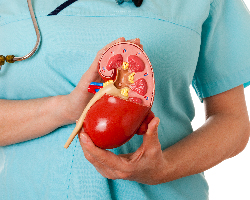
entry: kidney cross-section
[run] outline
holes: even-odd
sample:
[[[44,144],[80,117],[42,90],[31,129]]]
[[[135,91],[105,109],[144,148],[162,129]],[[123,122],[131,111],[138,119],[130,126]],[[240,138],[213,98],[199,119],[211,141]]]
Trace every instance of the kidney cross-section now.
[[[118,147],[122,145],[131,139],[147,116],[154,101],[155,87],[155,83],[153,69],[150,60],[144,51],[140,47],[133,43],[128,42],[116,43],[104,52],[99,62],[99,73],[105,83],[91,83],[88,91],[95,94],[84,110],[73,132],[65,145],[66,149],[79,131],[83,127],[84,131],[88,134],[96,146],[105,149],[110,149]]]

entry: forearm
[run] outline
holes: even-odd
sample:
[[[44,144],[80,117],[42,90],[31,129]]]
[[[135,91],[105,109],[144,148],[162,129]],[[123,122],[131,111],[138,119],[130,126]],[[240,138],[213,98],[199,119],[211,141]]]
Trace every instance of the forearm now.
[[[242,115],[238,116],[227,114],[221,114],[213,115],[209,117],[204,125],[200,128],[184,139],[164,151],[163,153],[169,167],[166,168],[166,181],[170,181],[184,177],[202,172],[216,165],[224,160],[236,155],[242,151],[246,145],[249,137],[249,123],[248,118],[246,113],[242,113]]]
[[[200,128],[192,133],[188,136],[174,145],[162,151],[160,142],[158,136],[158,132],[159,118],[156,117],[151,120],[147,127],[147,131],[143,136],[143,142],[139,148],[133,153],[118,155],[106,150],[96,147],[87,134],[82,131],[79,135],[79,140],[86,158],[104,177],[111,179],[121,179],[135,181],[145,184],[154,185],[172,181],[184,177],[202,172],[212,167],[226,159],[235,155],[242,151],[248,142],[250,129],[249,124],[249,119],[245,103],[243,85],[236,88],[217,95],[206,98],[204,101],[207,119],[205,124]]]
[[[101,78],[98,72],[97,67],[101,56],[106,49],[117,42],[125,41],[123,37],[109,44],[98,52],[97,55],[89,69],[84,74],[76,87],[69,95],[65,95],[45,98],[30,100],[17,101],[7,100],[0,100],[0,146],[2,146],[20,142],[46,135],[57,128],[66,124],[74,123],[80,116],[85,107],[93,96],[93,94],[88,93],[88,87],[90,82],[100,82]]]
[[[8,145],[40,137],[49,133],[57,128],[71,122],[65,115],[66,106],[65,96],[56,96],[54,97],[50,97],[37,99],[27,100],[0,100],[0,146]]]

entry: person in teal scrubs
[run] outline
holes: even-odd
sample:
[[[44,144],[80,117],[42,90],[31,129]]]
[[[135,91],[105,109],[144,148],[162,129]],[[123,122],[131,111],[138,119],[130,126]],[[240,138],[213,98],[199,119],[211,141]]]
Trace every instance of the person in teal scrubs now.
[[[39,49],[34,56],[24,61],[3,65],[0,76],[0,199],[115,199],[122,200],[133,199],[202,200],[209,199],[209,188],[203,172],[219,163],[240,153],[245,147],[249,138],[249,120],[244,95],[244,88],[250,84],[250,17],[249,12],[241,0],[171,0],[167,1],[157,0],[144,0],[141,6],[136,8],[132,2],[125,2],[119,6],[114,0],[80,0],[76,1],[54,0],[38,0],[32,2],[41,33],[42,41]],[[87,91],[87,87],[90,82],[101,80],[96,69],[101,53],[113,43],[128,40],[142,46],[152,64],[154,70],[156,90],[152,111],[156,117],[149,123],[147,131],[144,135],[136,135],[127,143],[115,149],[108,151],[97,148],[83,130],[66,151],[63,147],[75,126],[76,121],[92,96]],[[0,2],[0,54],[22,56],[30,52],[36,42],[36,38],[26,1],[10,0]],[[190,91],[191,84],[205,107],[207,122],[194,132],[191,125],[195,111]]]

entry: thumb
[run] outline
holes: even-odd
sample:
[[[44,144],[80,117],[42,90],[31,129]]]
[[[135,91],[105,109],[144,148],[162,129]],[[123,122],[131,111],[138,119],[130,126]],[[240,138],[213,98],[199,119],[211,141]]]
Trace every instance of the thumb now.
[[[160,119],[158,117],[154,117],[150,122],[148,125],[148,128],[146,132],[143,136],[143,142],[146,146],[148,144],[151,145],[155,145],[159,144],[158,133],[158,126],[160,122]]]
[[[138,148],[136,152],[135,152],[131,155],[130,160],[135,161],[139,160],[144,154],[147,150],[153,149],[156,147],[161,147],[158,137],[158,127],[160,120],[158,117],[154,117],[150,122],[148,125],[148,127],[147,131],[143,136],[143,141],[142,145]]]

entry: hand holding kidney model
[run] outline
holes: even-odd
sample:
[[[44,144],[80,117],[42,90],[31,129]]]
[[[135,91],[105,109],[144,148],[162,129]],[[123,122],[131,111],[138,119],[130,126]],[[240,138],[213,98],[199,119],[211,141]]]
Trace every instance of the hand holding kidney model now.
[[[110,149],[118,147],[125,143],[132,138],[148,114],[153,103],[155,90],[154,73],[150,62],[145,52],[140,47],[133,43],[127,42],[121,42],[115,44],[105,51],[99,62],[99,73],[105,83],[100,83],[92,82],[89,86],[88,91],[95,94],[86,107],[78,121],[75,128],[64,147],[67,148],[83,126],[85,132],[88,134],[96,146],[105,149]]]

